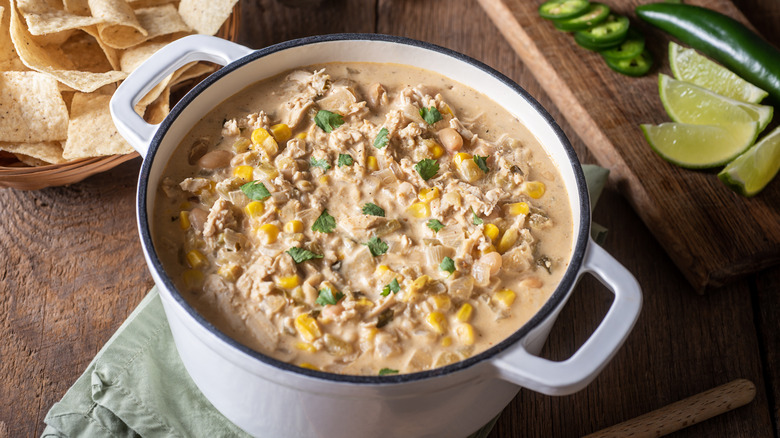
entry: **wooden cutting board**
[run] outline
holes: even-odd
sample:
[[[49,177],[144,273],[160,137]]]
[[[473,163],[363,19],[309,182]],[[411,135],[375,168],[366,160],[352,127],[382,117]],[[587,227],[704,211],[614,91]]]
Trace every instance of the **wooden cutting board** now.
[[[671,75],[667,55],[668,36],[639,20],[633,11],[638,4],[651,2],[647,0],[602,0],[616,12],[628,16],[632,24],[644,33],[656,64],[650,74],[638,79],[618,74],[609,69],[599,55],[577,46],[571,35],[555,29],[552,23],[539,17],[536,9],[543,0],[478,0],[481,5],[602,166],[611,169],[610,180],[629,200],[644,222],[697,291],[701,292],[721,285],[737,277],[780,263],[780,177],[756,197],[748,199],[734,193],[717,179],[716,172],[687,170],[669,164],[654,153],[646,142],[639,127],[641,123],[658,124],[669,120],[660,101],[657,88],[658,72]],[[694,0],[686,2],[708,7],[747,23],[740,11],[728,0]]]

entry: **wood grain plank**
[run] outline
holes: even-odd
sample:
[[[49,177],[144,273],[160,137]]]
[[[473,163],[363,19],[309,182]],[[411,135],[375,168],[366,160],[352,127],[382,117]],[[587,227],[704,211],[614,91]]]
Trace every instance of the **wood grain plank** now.
[[[0,200],[4,213],[0,226],[0,254],[4,255],[0,268],[0,340],[0,374],[4,377],[0,389],[0,419],[6,421],[10,436],[40,436],[43,418],[51,405],[60,398],[97,352],[153,284],[144,262],[135,224],[134,193],[140,159],[136,159],[111,171],[89,179],[85,183],[35,192],[22,192],[11,189],[0,190]]]
[[[780,262],[780,209],[776,200],[780,198],[780,183],[774,182],[758,197],[751,199],[740,197],[723,186],[711,173],[681,169],[662,160],[648,147],[638,128],[639,123],[660,123],[668,120],[658,97],[656,75],[631,78],[612,72],[597,55],[578,47],[570,36],[555,29],[552,24],[538,17],[535,3],[522,0],[479,0],[481,4],[578,134],[586,143],[600,164],[611,168],[611,180],[631,201],[635,209],[694,287],[699,291],[719,286],[744,274],[757,271]],[[636,5],[645,1],[627,1],[614,5],[615,11],[629,16],[648,36],[649,47],[658,62],[655,72],[669,72],[665,49],[668,38],[636,21],[632,11]],[[729,0],[698,2],[744,21],[744,17]],[[727,214],[738,210],[738,215]]]
[[[767,389],[770,408],[775,428],[776,436],[780,436],[780,293],[780,267],[760,273],[757,277],[755,283],[755,299],[754,303],[757,315],[758,334],[762,347],[762,356],[765,376],[767,376]]]

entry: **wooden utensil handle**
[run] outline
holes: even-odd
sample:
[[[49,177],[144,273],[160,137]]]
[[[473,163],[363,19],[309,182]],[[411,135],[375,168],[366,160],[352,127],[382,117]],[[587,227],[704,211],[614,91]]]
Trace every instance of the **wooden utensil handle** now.
[[[708,419],[746,404],[754,399],[756,391],[755,385],[751,381],[744,379],[739,379],[668,405],[648,413],[616,425],[600,430],[584,438],[608,438],[627,437],[638,438],[663,436]]]

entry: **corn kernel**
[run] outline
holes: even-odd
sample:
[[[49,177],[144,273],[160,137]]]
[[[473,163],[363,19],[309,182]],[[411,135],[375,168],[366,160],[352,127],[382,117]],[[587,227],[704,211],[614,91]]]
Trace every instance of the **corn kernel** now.
[[[537,199],[544,195],[546,187],[543,182],[535,181],[526,181],[523,187],[525,192],[533,199]]]
[[[468,346],[474,344],[475,339],[474,330],[472,324],[465,323],[456,327],[455,331],[457,336],[461,343]]]
[[[179,225],[182,230],[186,230],[190,228],[189,213],[188,211],[181,211],[179,215],[179,221],[180,219]]]
[[[233,172],[233,175],[245,181],[249,182],[253,180],[253,171],[254,169],[250,166],[246,165],[242,165],[236,167]]]
[[[205,193],[213,193],[216,187],[216,182],[209,180],[207,183],[206,187],[204,187],[200,189],[195,193],[198,195],[202,195]]]
[[[322,185],[327,185],[329,181],[329,177],[327,175],[323,175],[318,178],[318,182]]]
[[[512,305],[516,298],[516,293],[509,289],[504,289],[495,293],[493,297],[496,301],[500,303],[504,306],[508,308]]]
[[[452,161],[454,161],[456,165],[460,165],[463,161],[472,160],[472,155],[467,153],[462,152],[457,154],[456,154]]]
[[[424,139],[422,142],[426,148],[430,157],[436,159],[440,158],[444,153],[444,149],[439,143],[434,140],[430,139]]]
[[[508,213],[513,216],[525,215],[529,213],[530,209],[529,205],[524,202],[515,202],[517,203],[508,204],[507,209]]]
[[[468,322],[472,316],[473,310],[473,306],[468,303],[464,303],[456,313],[456,319],[461,322]]]
[[[245,206],[244,210],[247,215],[253,218],[261,216],[264,212],[265,208],[263,201],[252,201]]]
[[[491,244],[487,246],[478,252],[480,256],[487,254],[497,251],[495,246]]]
[[[202,285],[204,278],[202,271],[191,269],[182,273],[182,279],[186,288],[190,289],[194,289],[198,288]]]
[[[378,163],[376,157],[372,156],[368,156],[370,157],[367,157],[367,162],[366,166],[369,170],[374,171],[378,170]]]
[[[295,135],[295,138],[299,139],[304,140],[307,138],[307,134],[306,132],[302,132],[300,133]]]
[[[441,345],[443,347],[448,347],[453,344],[451,343],[453,342],[452,337],[448,336],[446,336],[442,338]]]
[[[483,232],[485,236],[491,240],[491,242],[495,242],[498,239],[500,232],[499,228],[495,225],[489,223],[484,225],[484,230]]]
[[[314,365],[306,362],[299,364],[299,367],[317,371],[320,371],[320,369]]]
[[[439,294],[431,297],[430,298],[436,308],[440,310],[446,310],[451,306],[451,301],[449,297],[445,294]]]
[[[482,178],[485,174],[472,159],[467,160],[463,160],[457,163],[456,164],[457,169],[462,178],[468,182],[474,182]]]
[[[236,264],[230,263],[231,264],[224,265],[219,268],[218,274],[226,280],[232,282],[236,281],[240,275],[242,270],[240,266]]]
[[[445,315],[440,312],[433,311],[429,313],[426,318],[426,322],[436,333],[441,334],[446,333],[447,329],[447,321]]]
[[[289,276],[279,277],[277,281],[277,285],[282,288],[289,290],[294,289],[300,285],[300,278],[296,273],[295,275]]]
[[[242,137],[238,139],[237,139],[232,146],[233,150],[237,153],[243,153],[247,151],[248,150],[251,143],[248,139]]]
[[[189,265],[192,268],[197,269],[201,267],[205,266],[209,263],[206,258],[200,251],[196,250],[192,250],[187,253],[186,257]]]
[[[275,139],[263,128],[257,128],[252,133],[251,137],[254,150],[263,150],[269,157],[273,157],[278,151],[278,145]]]
[[[299,315],[295,318],[294,325],[299,334],[307,341],[311,342],[321,337],[322,335],[318,322],[309,314],[304,313]]]
[[[317,349],[313,344],[305,342],[300,342],[300,341],[295,343],[295,347],[300,350],[310,352],[310,353],[314,353],[318,350]]]
[[[381,274],[385,272],[391,271],[390,270],[390,268],[386,265],[378,265],[376,269],[377,272]]]
[[[280,229],[274,224],[264,224],[258,228],[258,234],[262,235],[262,237],[266,244],[271,244],[276,242]]]
[[[361,330],[360,336],[361,344],[365,343],[368,344],[373,343],[375,338],[378,331],[375,327],[371,327],[366,329]]]
[[[303,225],[302,221],[298,220],[294,220],[287,222],[284,226],[284,231],[287,233],[291,234],[295,233],[299,233],[303,231]]]
[[[355,303],[356,306],[361,307],[371,308],[375,305],[372,301],[364,297],[359,298]]]
[[[511,228],[506,230],[500,240],[497,247],[499,253],[503,254],[511,248],[515,244],[519,237],[519,233],[516,228]]]
[[[291,130],[288,125],[281,123],[270,127],[271,134],[278,143],[282,143],[288,141],[292,136]]]
[[[423,202],[429,202],[434,199],[438,198],[440,196],[440,192],[437,187],[429,188],[422,188],[419,192],[418,199]]]
[[[449,115],[454,118],[454,114],[450,106],[445,104],[444,107],[443,111],[444,113]]]
[[[416,218],[425,218],[430,216],[430,208],[427,203],[421,202],[413,203],[410,207],[406,208],[410,215]]]
[[[420,293],[426,288],[431,278],[426,275],[422,275],[413,281],[405,293],[403,299],[403,301],[407,302],[415,300]]]
[[[180,202],[179,208],[182,210],[187,210],[191,209],[192,206],[190,202],[189,201],[185,201],[181,203]]]
[[[262,144],[270,135],[266,129],[262,128],[257,128],[252,132],[251,136],[251,140],[253,144],[258,145]]]

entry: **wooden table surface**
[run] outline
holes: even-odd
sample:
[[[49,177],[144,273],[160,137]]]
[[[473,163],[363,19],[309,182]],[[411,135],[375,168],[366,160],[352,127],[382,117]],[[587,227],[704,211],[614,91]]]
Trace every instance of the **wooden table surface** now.
[[[780,408],[780,268],[774,268],[743,279],[705,296],[696,295],[626,201],[608,186],[593,219],[610,229],[605,248],[636,276],[646,296],[641,318],[622,349],[589,388],[569,397],[548,397],[524,389],[503,413],[490,437],[577,437],[595,431],[738,378],[746,378],[757,384],[757,398],[746,406],[674,434],[678,437],[777,437]],[[0,433],[0,437],[40,436],[46,411],[60,398],[153,284],[144,262],[135,224],[134,198],[140,158],[73,186],[26,192],[0,188]],[[342,32],[375,32],[405,36],[435,43],[467,54],[494,67],[522,85],[547,108],[569,136],[582,162],[595,162],[588,151],[502,37],[475,0],[323,0],[318,7],[289,8],[273,0],[242,1],[240,42],[255,48],[306,35]],[[610,293],[588,276],[577,287],[551,334],[543,355],[551,359],[564,360],[588,337],[610,305]],[[776,45],[780,45],[780,3],[776,0],[737,0],[737,4],[759,30]]]

